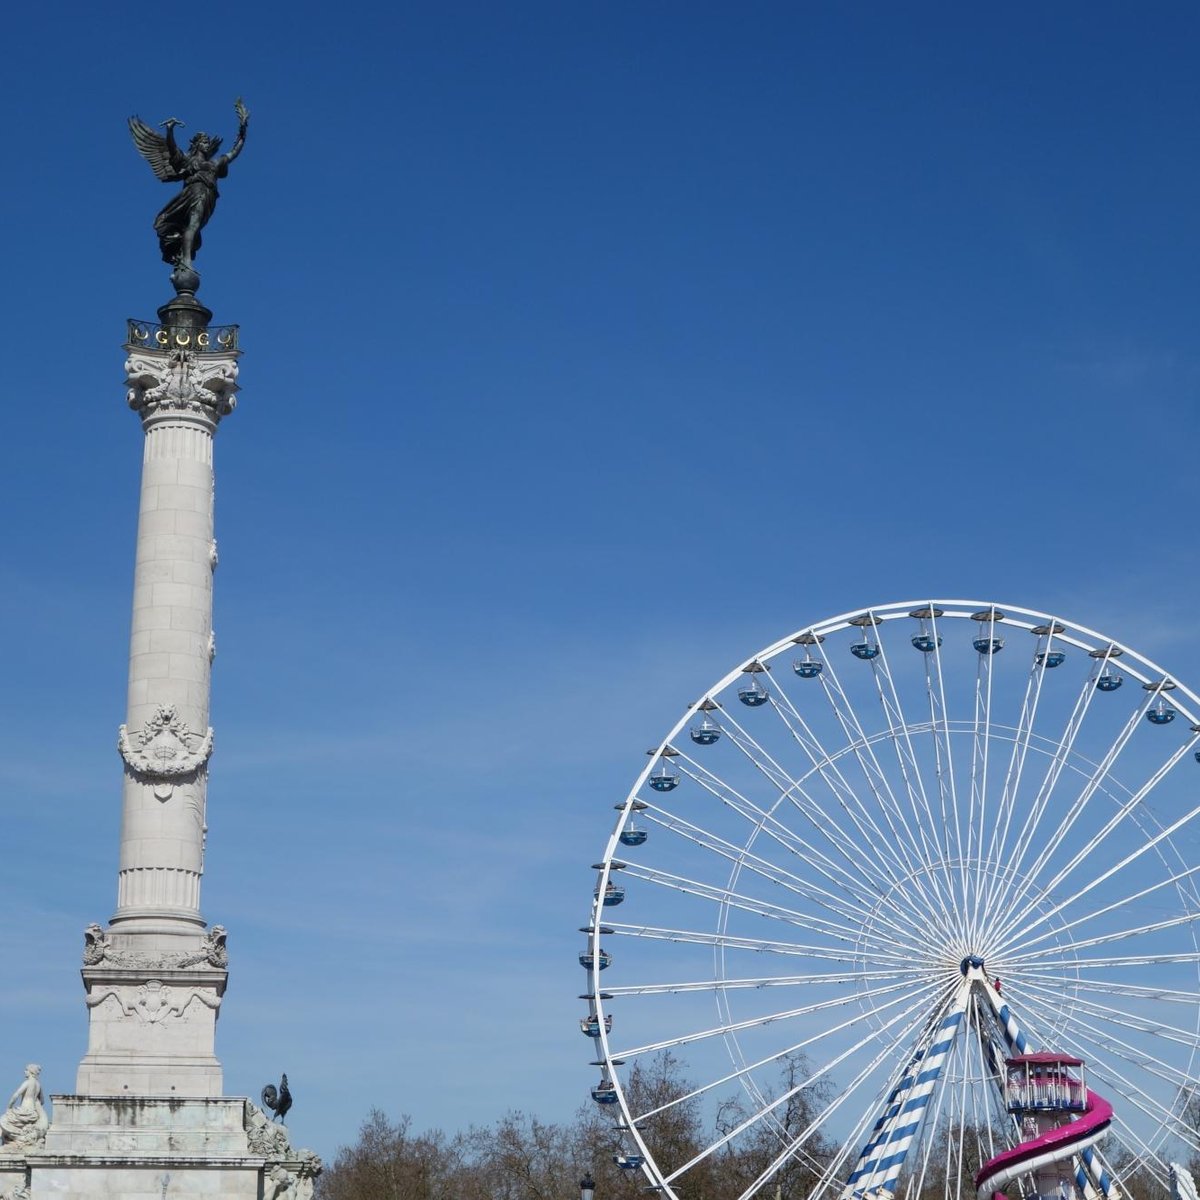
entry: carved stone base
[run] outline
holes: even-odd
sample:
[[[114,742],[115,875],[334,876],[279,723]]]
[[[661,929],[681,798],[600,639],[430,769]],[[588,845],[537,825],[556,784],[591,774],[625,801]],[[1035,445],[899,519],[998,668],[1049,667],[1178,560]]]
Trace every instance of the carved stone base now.
[[[312,1152],[293,1150],[281,1125],[266,1143],[261,1127],[266,1117],[245,1098],[206,1098],[176,1099],[121,1096],[57,1096],[52,1097],[54,1117],[43,1152],[0,1167],[0,1195],[7,1196],[4,1171],[12,1171],[14,1180],[28,1172],[32,1194],[74,1200],[158,1200],[183,1196],[221,1197],[230,1200],[261,1200],[265,1197],[286,1196],[288,1200],[309,1200],[322,1163]]]
[[[222,1067],[215,1054],[215,1026],[227,980],[227,971],[204,964],[182,967],[159,961],[117,966],[107,961],[82,969],[89,1012],[89,1041],[76,1078],[80,1096],[219,1097],[223,1089]]]
[[[29,1187],[29,1172],[26,1159],[7,1156],[0,1163],[0,1200],[29,1200],[31,1193]]]

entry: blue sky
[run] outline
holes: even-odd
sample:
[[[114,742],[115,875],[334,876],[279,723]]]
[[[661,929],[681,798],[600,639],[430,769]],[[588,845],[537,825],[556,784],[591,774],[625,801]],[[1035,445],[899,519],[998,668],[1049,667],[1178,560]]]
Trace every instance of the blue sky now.
[[[114,906],[120,779],[114,732],[122,719],[141,435],[120,382],[125,317],[149,317],[170,292],[150,223],[168,195],[130,145],[124,118],[173,116],[233,138],[233,98],[244,94],[253,122],[201,251],[202,300],[243,331],[242,401],[217,438],[219,569],[207,916],[230,927],[231,982],[218,1033],[229,1093],[253,1093],[284,1069],[293,1081],[295,1138],[330,1155],[372,1105],[453,1129],[516,1109],[567,1118],[593,1082],[578,1030],[578,935],[615,804],[685,703],[757,647],[825,615],[908,596],[975,595],[1061,613],[1122,638],[1196,686],[1195,434],[1200,15],[1192,5],[1026,5],[966,13],[957,6],[632,4],[258,5],[174,19],[93,5],[25,6],[10,19],[0,90],[13,139],[0,206],[7,405],[0,461],[8,514],[0,581],[5,647],[0,762],[7,981],[0,1007],[0,1078],[40,1059],[49,1091],[70,1091],[87,1030],[77,970],[82,928]]]

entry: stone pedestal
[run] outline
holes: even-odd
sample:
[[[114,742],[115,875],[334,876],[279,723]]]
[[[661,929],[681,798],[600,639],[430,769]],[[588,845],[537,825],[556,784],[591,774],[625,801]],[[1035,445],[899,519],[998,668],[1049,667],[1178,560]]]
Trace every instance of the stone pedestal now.
[[[222,1068],[214,1053],[216,1020],[228,977],[222,968],[172,967],[161,961],[151,964],[121,967],[106,963],[82,969],[89,1010],[89,1043],[77,1076],[78,1095],[210,1097],[222,1094]]]
[[[170,1099],[123,1096],[53,1096],[54,1118],[43,1150],[10,1167],[15,1181],[19,1172],[28,1178],[31,1198],[52,1196],[64,1200],[96,1200],[100,1197],[129,1200],[167,1200],[181,1196],[220,1197],[227,1200],[308,1200],[321,1162],[310,1152],[292,1150],[284,1126],[274,1125],[250,1102],[241,1098]],[[5,1176],[0,1165],[0,1190]]]

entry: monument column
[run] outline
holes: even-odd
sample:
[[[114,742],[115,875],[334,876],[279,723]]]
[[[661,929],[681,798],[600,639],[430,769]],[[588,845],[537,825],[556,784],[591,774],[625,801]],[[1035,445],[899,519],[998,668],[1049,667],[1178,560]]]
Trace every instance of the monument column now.
[[[210,671],[215,646],[212,629],[212,586],[215,567],[213,445],[217,426],[235,407],[238,355],[236,326],[211,327],[211,313],[185,290],[159,312],[160,324],[130,321],[126,365],[129,405],[141,418],[144,440],[129,668],[127,717],[117,737],[124,773],[117,906],[106,931],[96,924],[87,929],[83,975],[89,1010],[89,1045],[76,1081],[78,1095],[221,1096],[221,1067],[215,1055],[215,1024],[227,978],[224,929],[207,930],[199,908],[205,842],[207,769],[214,734],[209,722]]]
[[[209,721],[210,665],[216,649],[212,629],[212,584],[217,558],[213,519],[213,440],[219,421],[233,409],[237,370],[236,329],[176,324],[183,314],[201,320],[206,314],[165,306],[157,329],[131,322],[127,374],[129,406],[139,414],[145,434],[137,542],[126,724],[121,727],[118,743],[125,767],[117,904],[112,930],[177,935],[202,924],[199,903],[204,848],[207,764],[214,740]]]
[[[19,1114],[0,1127],[0,1200],[156,1200],[191,1197],[197,1200],[310,1200],[322,1165],[314,1151],[293,1147],[282,1118],[289,1106],[262,1095],[278,1122],[245,1097],[225,1096],[214,1036],[228,977],[225,929],[206,925],[199,909],[206,836],[206,790],[214,737],[209,722],[213,573],[215,566],[213,446],[219,424],[234,410],[239,354],[237,326],[213,326],[211,312],[195,298],[201,280],[192,263],[218,198],[217,187],[244,146],[250,113],[237,100],[238,135],[227,153],[219,153],[221,140],[200,130],[183,149],[175,141],[176,117],[162,122],[162,135],[134,116],[128,121],[133,142],[161,182],[184,184],[153,221],[163,261],[172,264],[173,299],[158,309],[158,322],[129,321],[125,364],[128,404],[139,416],[144,436],[126,719],[117,736],[124,776],[116,909],[107,927],[95,922],[86,928],[82,974],[88,1014],[88,1047],[79,1067],[75,1093],[51,1095],[52,1117],[46,1118],[36,1064],[27,1066]]]

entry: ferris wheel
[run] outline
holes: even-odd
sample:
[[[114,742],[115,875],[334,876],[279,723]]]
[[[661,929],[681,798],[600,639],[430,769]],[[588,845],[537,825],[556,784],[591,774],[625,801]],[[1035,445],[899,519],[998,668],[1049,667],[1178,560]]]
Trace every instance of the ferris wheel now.
[[[613,1116],[621,1150],[613,1160],[668,1197],[807,1195],[845,1200],[990,1194],[1032,1161],[1029,1117],[1004,1092],[1015,1063],[1059,1071],[1071,1132],[1047,1134],[1063,1166],[1061,1193],[1108,1199],[1171,1192],[1173,1162],[1200,1153],[1195,1126],[1200,1097],[1200,699],[1160,667],[1114,639],[1048,614],[977,601],[938,600],[887,604],[818,621],[752,655],[695,700],[649,754],[619,812],[596,873],[583,953],[587,1008],[580,1027],[593,1045],[593,1099]]]

